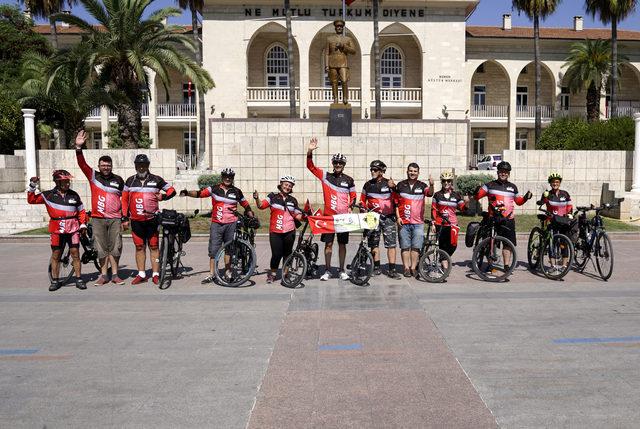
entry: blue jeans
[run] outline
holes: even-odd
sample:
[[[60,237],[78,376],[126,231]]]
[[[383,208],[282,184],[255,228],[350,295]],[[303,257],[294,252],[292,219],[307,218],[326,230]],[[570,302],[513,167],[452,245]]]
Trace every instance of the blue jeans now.
[[[400,248],[403,250],[415,249],[416,250],[421,250],[424,242],[424,224],[405,224],[400,227],[399,232],[399,236]]]

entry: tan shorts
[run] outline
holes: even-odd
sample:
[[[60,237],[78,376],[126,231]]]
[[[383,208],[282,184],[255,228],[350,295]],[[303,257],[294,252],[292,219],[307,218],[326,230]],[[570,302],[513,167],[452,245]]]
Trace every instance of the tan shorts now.
[[[102,259],[110,255],[114,257],[118,257],[121,255],[122,245],[122,240],[121,219],[114,219],[92,218],[91,222],[93,230],[94,246],[98,254],[98,258]]]

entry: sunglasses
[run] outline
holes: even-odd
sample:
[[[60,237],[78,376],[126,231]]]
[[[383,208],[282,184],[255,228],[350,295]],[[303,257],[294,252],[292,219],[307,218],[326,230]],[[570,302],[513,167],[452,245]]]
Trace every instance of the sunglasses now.
[[[442,180],[442,183],[453,183],[453,180]]]
[[[380,172],[381,170],[382,169],[375,168],[371,168],[370,171],[373,172]]]
[[[346,164],[343,162],[334,162],[333,165],[336,166],[343,166]]]

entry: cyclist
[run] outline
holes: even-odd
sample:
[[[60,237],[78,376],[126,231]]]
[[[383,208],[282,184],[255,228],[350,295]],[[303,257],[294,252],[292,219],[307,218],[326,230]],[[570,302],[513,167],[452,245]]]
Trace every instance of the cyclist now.
[[[295,221],[301,221],[303,217],[302,212],[299,207],[297,199],[291,195],[296,179],[292,176],[286,175],[281,177],[277,192],[270,193],[265,200],[260,200],[258,192],[254,190],[253,197],[258,208],[262,210],[269,208],[271,212],[270,221],[269,239],[272,254],[270,262],[270,270],[267,274],[267,283],[271,283],[275,280],[277,271],[281,261],[292,253],[295,240],[296,226]]]
[[[451,257],[458,246],[452,242],[452,227],[458,227],[458,222],[456,212],[464,209],[467,198],[463,198],[460,194],[453,189],[454,174],[449,171],[445,171],[440,174],[440,179],[442,187],[440,191],[436,192],[433,196],[432,200],[431,215],[436,227],[436,233],[439,237],[439,247],[443,250]]]
[[[399,228],[399,238],[405,277],[417,276],[417,266],[424,240],[424,215],[425,197],[433,196],[433,189],[434,181],[430,175],[428,181],[430,185],[418,180],[420,169],[418,163],[410,163],[407,168],[407,178],[397,184],[394,196],[397,221]]]
[[[206,284],[213,282],[215,278],[214,272],[215,268],[215,258],[222,247],[225,243],[233,240],[235,234],[236,224],[236,217],[233,212],[237,209],[239,203],[245,210],[245,214],[250,217],[254,217],[254,214],[240,189],[234,186],[235,171],[230,168],[224,168],[221,172],[221,183],[201,190],[185,190],[180,191],[180,196],[187,196],[193,198],[205,198],[210,197],[212,200],[212,215],[208,248],[208,252],[210,259],[210,270],[209,275],[204,278],[201,283]],[[226,273],[228,273],[229,258],[225,256]]]
[[[511,164],[505,161],[501,161],[497,166],[497,179],[487,183],[479,188],[474,197],[477,200],[487,196],[489,203],[488,212],[490,216],[495,216],[497,207],[500,207],[505,218],[501,223],[497,225],[497,234],[511,241],[514,246],[516,246],[515,205],[519,206],[525,204],[532,196],[531,192],[527,191],[525,195],[521,195],[518,191],[517,186],[509,181],[511,169]],[[503,250],[503,257],[506,269],[510,265],[511,253],[507,250]]]
[[[93,170],[87,163],[84,157],[82,148],[88,137],[83,129],[77,135],[75,142],[77,163],[89,182],[91,191],[91,211],[94,241],[101,268],[101,274],[95,282],[95,286],[100,286],[108,283],[108,267],[110,263],[112,275],[111,282],[121,285],[125,282],[118,275],[118,265],[122,248],[122,192],[124,188],[124,180],[119,176],[112,173],[112,158],[105,155],[100,157],[98,161],[98,171]]]
[[[145,270],[146,254],[146,247],[149,246],[152,270],[152,280],[154,284],[159,284],[159,233],[158,226],[153,215],[159,211],[159,202],[168,200],[174,197],[176,193],[175,189],[161,177],[149,172],[150,160],[145,154],[140,154],[135,157],[134,164],[137,173],[127,179],[123,190],[122,201],[124,222],[123,227],[128,227],[129,219],[131,223],[132,237],[136,250],[135,254],[138,273],[132,282],[132,286],[148,281]]]
[[[80,234],[86,234],[87,222],[87,216],[79,195],[74,191],[70,189],[70,181],[73,177],[67,170],[54,170],[53,175],[53,180],[56,185],[53,189],[35,194],[40,180],[37,176],[31,178],[27,192],[27,200],[29,204],[45,204],[50,218],[48,230],[50,234],[50,240],[52,252],[51,259],[51,275],[53,279],[48,291],[57,291],[63,284],[57,280],[59,275],[59,263],[65,244],[69,245],[74,273],[76,277],[75,284],[78,289],[85,290],[86,286],[81,277],[81,264],[79,254]]]
[[[562,178],[561,174],[553,171],[548,177],[548,181],[552,190],[544,191],[539,203],[546,205],[546,210],[554,215],[565,217],[573,220],[573,207],[570,195],[567,191],[560,189]],[[567,235],[574,242],[571,232],[571,225],[564,226],[556,225],[559,233]],[[563,259],[563,266],[568,265],[568,252],[564,249],[562,253]],[[548,216],[548,221],[552,221],[552,216]]]
[[[380,160],[375,160],[370,163],[371,180],[367,181],[363,187],[360,200],[362,205],[380,214],[380,222],[376,230],[370,232],[368,239],[368,243],[372,251],[374,262],[374,275],[378,275],[381,273],[380,266],[380,249],[379,249],[381,233],[383,237],[384,246],[387,250],[388,263],[389,263],[387,275],[391,278],[396,279],[400,277],[396,270],[396,251],[397,239],[396,216],[393,199],[393,192],[395,189],[395,183],[392,179],[388,179],[383,176],[386,171],[386,164]]]
[[[355,183],[353,179],[344,173],[344,168],[346,164],[346,156],[340,153],[336,153],[332,157],[333,173],[325,172],[314,165],[312,152],[318,148],[318,142],[316,138],[312,138],[309,144],[307,152],[307,167],[322,183],[324,203],[324,215],[347,214],[356,201]],[[331,277],[331,264],[333,244],[335,239],[336,233],[321,234],[321,241],[325,243],[325,273],[321,276],[320,281],[328,281]],[[344,270],[346,255],[346,248],[349,238],[349,232],[337,233],[337,238],[339,249],[339,279],[348,281],[349,277]]]

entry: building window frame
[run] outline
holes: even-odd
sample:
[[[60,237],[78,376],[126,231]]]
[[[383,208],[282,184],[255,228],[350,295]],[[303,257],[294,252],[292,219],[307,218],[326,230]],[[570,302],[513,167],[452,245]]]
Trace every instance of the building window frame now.
[[[486,85],[484,84],[474,84],[474,90],[473,95],[474,97],[473,102],[474,106],[486,106],[486,96],[487,94],[486,89]]]
[[[515,149],[518,150],[527,150],[529,131],[525,129],[518,129],[517,131],[516,129]]]
[[[479,158],[485,154],[486,142],[486,131],[474,131],[472,134],[472,142],[473,148],[472,146],[473,155],[475,155]]]
[[[560,100],[560,110],[566,111],[570,110],[570,91],[568,87],[563,86],[561,87]]]
[[[188,88],[189,82],[184,82],[183,81],[182,86],[183,104],[189,104]],[[193,105],[196,104],[196,99],[195,95],[196,87],[195,83],[192,82],[191,85],[192,89],[191,90],[192,95],[191,96],[191,103],[189,103]]]
[[[519,107],[528,107],[528,86],[524,85],[520,86],[521,85],[518,85],[516,91],[516,106]]]
[[[91,134],[91,139],[93,147],[93,149],[101,149],[102,147],[102,143],[103,139],[102,135],[102,131],[98,131],[93,131]]]
[[[274,42],[266,48],[264,56],[264,66],[265,86],[272,88],[285,88],[289,87],[289,79],[288,72],[289,62],[287,49],[283,43],[279,42]],[[279,57],[271,57],[272,52],[277,49],[283,51],[278,53]],[[270,62],[276,62],[275,64],[270,64]],[[281,64],[277,64],[278,61],[283,63]],[[273,68],[274,70],[269,70]]]
[[[397,89],[404,88],[405,76],[405,56],[403,50],[397,45],[392,43],[384,46],[381,51],[380,64],[381,87],[387,89]],[[398,58],[392,58],[384,59],[385,54],[393,49],[398,53]],[[399,68],[399,72],[384,72],[385,67],[392,68]],[[383,63],[390,62],[388,66]],[[395,60],[396,64],[392,64]]]

